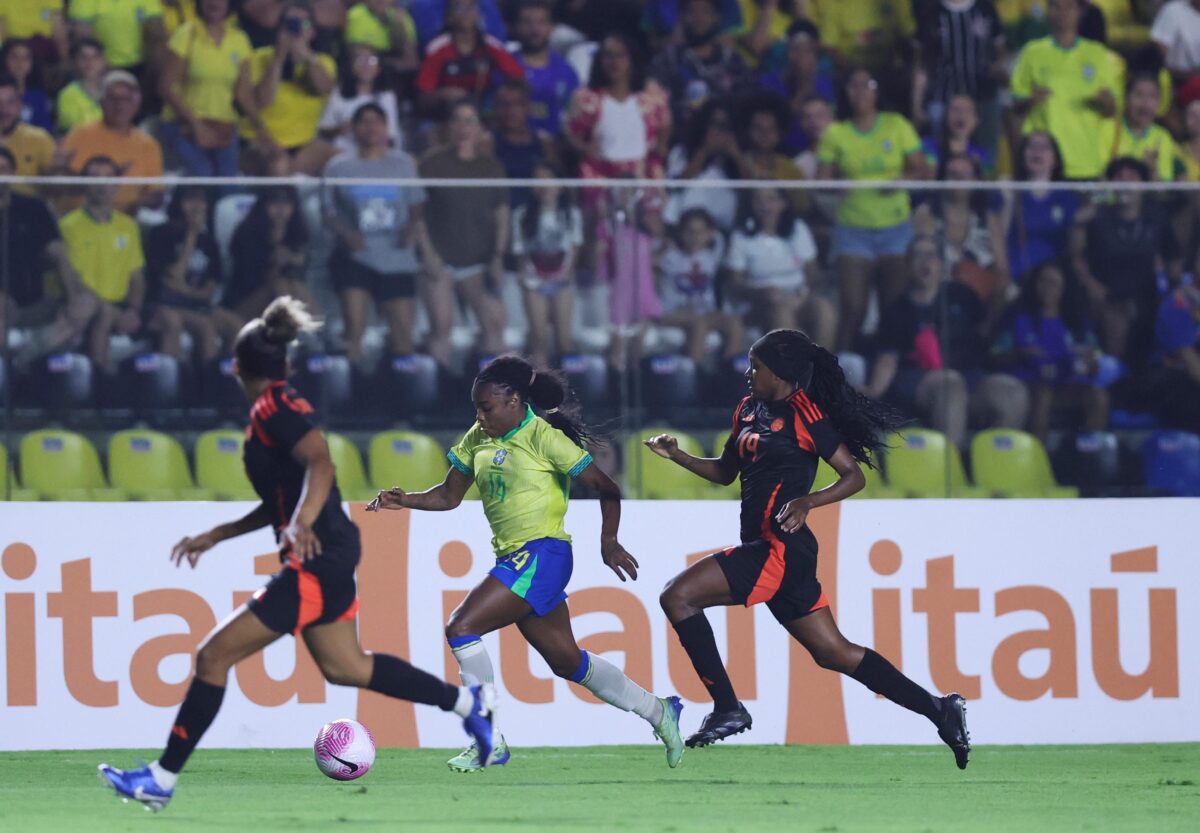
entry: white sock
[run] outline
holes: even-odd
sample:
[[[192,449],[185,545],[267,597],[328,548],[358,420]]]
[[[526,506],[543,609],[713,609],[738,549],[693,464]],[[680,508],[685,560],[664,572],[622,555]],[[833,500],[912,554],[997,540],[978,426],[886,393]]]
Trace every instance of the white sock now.
[[[468,687],[464,686],[459,688],[458,697],[456,702],[453,708],[453,712],[460,717],[465,718],[470,714],[474,706],[474,696]]]
[[[157,785],[164,790],[173,790],[176,784],[178,777],[178,773],[173,773],[164,769],[157,760],[148,765],[152,775]]]
[[[663,717],[663,705],[659,699],[639,686],[614,665],[601,657],[588,652],[591,668],[581,684],[603,701],[625,711],[631,711],[650,723],[652,727],[656,727]]]
[[[494,672],[492,662],[484,645],[481,640],[458,648],[452,648],[453,653],[460,666],[460,675],[465,686],[472,686],[487,683],[494,683]]]

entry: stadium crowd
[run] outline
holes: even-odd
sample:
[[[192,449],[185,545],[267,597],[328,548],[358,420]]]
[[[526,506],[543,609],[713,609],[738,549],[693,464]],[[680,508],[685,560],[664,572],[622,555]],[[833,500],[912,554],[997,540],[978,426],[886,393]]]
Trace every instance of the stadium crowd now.
[[[226,357],[237,330],[278,295],[292,293],[340,324],[320,350],[343,354],[363,376],[393,358],[426,353],[444,367],[518,347],[542,362],[597,351],[618,374],[655,351],[675,351],[709,374],[742,360],[751,334],[797,325],[836,350],[864,393],[891,400],[964,447],[970,428],[1021,427],[1043,437],[1056,423],[1099,430],[1118,420],[1200,430],[1200,192],[1079,192],[1071,183],[1200,181],[1200,0],[104,0],[0,0],[0,174],[229,177],[228,187],[0,185],[6,271],[0,326],[14,346],[13,372],[35,372],[58,350],[84,352],[100,374],[115,372],[121,337],[199,368]],[[840,179],[1036,183],[1023,191],[800,190],[776,187],[787,181]],[[522,188],[397,188],[377,183],[382,177],[528,178]],[[544,181],[559,177],[663,179],[662,189],[561,188]],[[299,175],[314,184],[246,190],[235,177]],[[361,185],[321,186],[319,176],[364,180]],[[741,190],[719,184],[756,179],[776,184]]]

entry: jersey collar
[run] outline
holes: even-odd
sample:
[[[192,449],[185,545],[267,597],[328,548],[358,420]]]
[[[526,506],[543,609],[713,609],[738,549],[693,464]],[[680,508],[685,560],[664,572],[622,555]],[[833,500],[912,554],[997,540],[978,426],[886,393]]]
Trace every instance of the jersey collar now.
[[[527,404],[525,417],[519,425],[498,439],[504,443],[510,440],[534,419],[534,415],[531,406]]]

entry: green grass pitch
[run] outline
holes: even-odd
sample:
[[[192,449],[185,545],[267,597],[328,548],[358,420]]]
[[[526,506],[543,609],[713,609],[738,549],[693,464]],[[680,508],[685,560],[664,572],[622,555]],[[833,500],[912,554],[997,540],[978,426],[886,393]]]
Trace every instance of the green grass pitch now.
[[[374,769],[361,781],[342,785],[320,776],[307,750],[240,751],[200,749],[193,759],[172,804],[158,816],[121,802],[96,779],[95,768],[100,760],[122,765],[134,760],[129,752],[84,751],[0,754],[0,830],[100,833],[107,831],[306,831],[310,830],[495,831],[650,831],[696,833],[701,831],[928,832],[1137,831],[1200,831],[1200,744],[1098,746],[980,747],[967,771],[959,772],[945,747],[837,747],[731,746],[689,751],[677,771],[667,770],[660,747],[517,748],[507,767],[472,775],[453,774],[443,766],[449,750],[382,750]]]

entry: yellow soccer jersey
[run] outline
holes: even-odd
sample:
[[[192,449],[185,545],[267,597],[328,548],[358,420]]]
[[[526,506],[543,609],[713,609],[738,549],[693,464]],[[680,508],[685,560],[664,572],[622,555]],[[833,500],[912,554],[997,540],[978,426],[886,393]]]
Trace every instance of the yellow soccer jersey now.
[[[392,47],[391,33],[386,25],[378,20],[364,3],[358,3],[350,8],[347,14],[344,40],[348,44],[363,43],[381,52],[389,52]],[[409,42],[416,43],[417,35],[415,24],[411,16],[405,9],[393,8],[390,12],[396,15]]]
[[[451,464],[461,472],[473,477],[480,491],[485,513],[493,533],[492,545],[497,557],[516,551],[530,541],[545,538],[554,538],[570,542],[563,524],[571,479],[578,476],[592,461],[591,455],[571,441],[567,436],[533,413],[529,407],[521,425],[502,437],[492,439],[476,423],[447,455]]]
[[[1176,144],[1170,133],[1160,126],[1151,124],[1141,136],[1135,135],[1124,120],[1104,134],[1104,150],[1111,153],[1110,160],[1122,157],[1132,157],[1144,162],[1150,167],[1153,178],[1163,182],[1170,182],[1183,177],[1185,170],[1183,161],[1178,159]]]
[[[1112,135],[1111,119],[1104,117],[1087,103],[1103,90],[1111,91],[1119,108],[1122,95],[1123,64],[1117,56],[1101,44],[1080,37],[1070,49],[1063,49],[1051,36],[1028,43],[1020,54],[1012,77],[1011,90],[1015,99],[1030,99],[1036,87],[1050,89],[1050,95],[1028,113],[1024,126],[1024,132],[1047,131],[1056,139],[1062,153],[1065,175],[1072,179],[1092,179],[1100,176],[1109,158],[1106,149],[1102,150],[1096,137]]]
[[[104,45],[106,57],[111,67],[131,67],[143,63],[143,25],[149,20],[162,17],[163,12],[161,0],[72,0],[69,9],[70,20],[90,23],[98,40]]]
[[[894,50],[916,31],[909,0],[819,0],[815,3],[810,2],[814,23],[819,27],[822,45],[835,51],[849,62],[865,64],[870,67],[880,67],[886,65],[894,54]]]
[[[85,285],[104,301],[118,303],[124,302],[128,294],[132,274],[145,266],[138,225],[132,218],[114,210],[108,223],[97,222],[85,208],[80,208],[66,215],[60,222],[60,231],[66,244],[69,260],[81,277]]]
[[[858,180],[888,180],[902,178],[906,156],[920,150],[920,140],[908,119],[894,113],[884,112],[879,114],[871,131],[861,132],[849,121],[837,122],[829,126],[821,139],[817,153],[819,161],[834,165],[842,178]],[[908,192],[897,190],[862,189],[846,192],[839,205],[837,217],[839,223],[860,228],[878,229],[896,225],[910,219],[911,207]]]
[[[0,0],[0,17],[3,21],[4,34],[5,38],[29,38],[37,36],[48,37],[53,36],[55,16],[63,14],[64,0]]]

